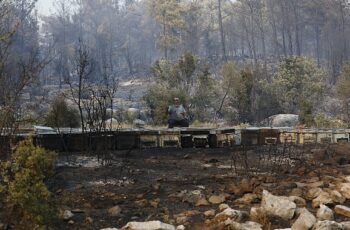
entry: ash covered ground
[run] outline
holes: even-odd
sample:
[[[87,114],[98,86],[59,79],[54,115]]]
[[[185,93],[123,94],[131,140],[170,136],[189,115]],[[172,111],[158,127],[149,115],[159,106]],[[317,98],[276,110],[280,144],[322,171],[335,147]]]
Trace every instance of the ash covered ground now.
[[[350,207],[350,170],[350,146],[346,144],[327,146],[292,147],[282,146],[275,148],[268,147],[245,149],[152,149],[98,154],[65,154],[60,156],[54,180],[49,184],[57,199],[62,214],[61,229],[101,229],[109,227],[121,228],[131,221],[143,222],[157,220],[175,226],[183,226],[187,229],[260,229],[266,229],[289,228],[306,216],[313,215],[311,228],[318,229],[318,225],[322,225],[326,218],[319,215],[320,209],[325,207],[332,211],[333,216],[329,218],[344,229],[348,229],[345,221],[350,220],[350,213],[339,209],[339,206]],[[270,201],[277,202],[274,208],[268,207]],[[285,204],[285,197],[291,201]],[[285,205],[278,211],[278,205]],[[286,211],[288,205],[293,206]],[[252,223],[259,224],[254,227]]]

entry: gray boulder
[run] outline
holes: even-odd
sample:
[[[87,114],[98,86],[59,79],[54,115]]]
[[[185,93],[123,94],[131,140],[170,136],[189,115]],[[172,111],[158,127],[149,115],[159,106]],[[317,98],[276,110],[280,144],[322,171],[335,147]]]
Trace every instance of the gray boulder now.
[[[123,230],[176,230],[175,226],[161,222],[162,221],[150,221],[146,222],[130,222],[121,229]]]
[[[343,226],[340,224],[334,221],[324,220],[325,221],[320,221],[316,222],[316,223],[313,228],[313,230],[343,230]]]
[[[261,205],[262,210],[269,216],[277,216],[283,218],[281,219],[289,220],[293,218],[296,208],[296,204],[289,199],[288,197],[280,196],[275,196],[268,192],[268,191],[264,190],[263,193]]]
[[[299,116],[295,114],[276,114],[278,115],[270,116],[268,119],[268,126],[277,127],[293,127],[299,124]]]

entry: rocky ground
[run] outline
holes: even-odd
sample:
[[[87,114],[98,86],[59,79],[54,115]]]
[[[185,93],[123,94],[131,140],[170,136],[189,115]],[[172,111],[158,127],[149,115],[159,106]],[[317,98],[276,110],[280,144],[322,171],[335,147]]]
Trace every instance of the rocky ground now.
[[[253,157],[244,159],[239,176],[232,166],[232,157],[237,157],[237,150],[229,149],[189,149],[135,150],[130,152],[114,153],[102,166],[95,156],[62,156],[51,189],[59,201],[62,221],[60,229],[169,229],[240,229],[244,230],[271,229],[350,229],[350,201],[350,145],[333,146],[333,152],[320,149],[314,150],[310,149],[310,153],[297,164],[293,163],[293,167],[283,167],[276,171],[257,171],[254,163],[256,173],[248,173],[253,169],[247,165],[261,158],[259,149],[248,151]],[[249,167],[249,172],[243,169]]]

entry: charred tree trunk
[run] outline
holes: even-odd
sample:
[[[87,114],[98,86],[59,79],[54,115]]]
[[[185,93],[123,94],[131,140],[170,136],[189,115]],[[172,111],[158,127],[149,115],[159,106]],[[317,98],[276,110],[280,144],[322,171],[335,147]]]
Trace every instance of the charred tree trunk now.
[[[223,26],[222,13],[222,8],[221,3],[222,3],[221,1],[223,0],[218,0],[218,15],[220,31],[221,44],[222,52],[223,57],[221,58],[225,61],[227,61],[226,50],[225,38]]]

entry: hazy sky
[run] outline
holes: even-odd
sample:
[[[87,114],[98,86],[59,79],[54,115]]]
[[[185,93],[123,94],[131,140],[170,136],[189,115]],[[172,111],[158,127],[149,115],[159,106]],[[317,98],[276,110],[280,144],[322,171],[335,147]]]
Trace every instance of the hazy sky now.
[[[52,13],[54,7],[53,6],[53,2],[54,4],[55,0],[38,0],[37,5],[38,13],[41,15],[48,15]]]

